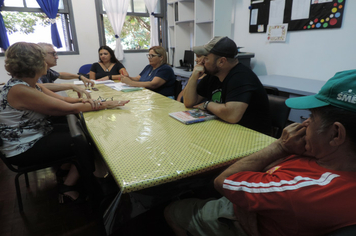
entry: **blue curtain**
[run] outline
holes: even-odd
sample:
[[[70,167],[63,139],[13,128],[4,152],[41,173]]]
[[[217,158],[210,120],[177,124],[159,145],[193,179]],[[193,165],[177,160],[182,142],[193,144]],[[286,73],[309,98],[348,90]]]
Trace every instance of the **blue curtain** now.
[[[4,22],[1,12],[1,9],[4,3],[4,0],[0,0],[0,47],[4,49],[5,51],[9,46],[9,42],[8,38],[7,33]]]
[[[38,4],[39,4],[41,8],[49,18],[51,23],[51,32],[52,42],[55,47],[60,48],[62,47],[62,45],[55,20],[58,11],[59,1],[60,0],[36,0]]]

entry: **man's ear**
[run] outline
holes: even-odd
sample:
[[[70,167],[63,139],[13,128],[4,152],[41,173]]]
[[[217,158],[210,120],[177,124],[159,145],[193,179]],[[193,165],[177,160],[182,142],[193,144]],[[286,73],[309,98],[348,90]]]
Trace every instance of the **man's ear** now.
[[[225,57],[220,57],[217,62],[217,65],[221,67],[222,66],[227,62],[227,58]]]
[[[334,122],[334,123],[331,128],[332,135],[330,143],[330,145],[335,146],[339,146],[345,142],[346,140],[346,130],[344,126],[339,122]]]

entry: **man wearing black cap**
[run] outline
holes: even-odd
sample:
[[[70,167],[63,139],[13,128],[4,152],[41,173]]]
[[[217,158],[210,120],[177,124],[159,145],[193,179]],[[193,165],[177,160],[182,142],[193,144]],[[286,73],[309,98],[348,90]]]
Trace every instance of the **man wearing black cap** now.
[[[226,122],[234,124],[237,123],[249,128],[268,134],[270,131],[269,106],[268,99],[264,88],[256,75],[248,68],[239,62],[237,58],[238,51],[235,42],[227,37],[215,37],[205,45],[194,47],[193,50],[196,55],[205,55],[204,60],[195,66],[191,76],[184,91],[184,103],[186,107],[192,107],[207,110]],[[204,73],[208,74],[198,85],[198,78]]]
[[[165,213],[167,221],[178,235],[210,235],[231,235],[296,236],[325,235],[338,229],[356,224],[356,203],[354,199],[356,195],[356,79],[356,70],[338,72],[328,81],[316,95],[296,98],[291,98],[286,101],[287,106],[296,109],[310,109],[312,115],[302,124],[295,123],[285,128],[280,139],[263,149],[238,161],[229,167],[216,178],[214,183],[215,187],[224,197],[214,200],[185,199],[174,203],[167,207]],[[351,233],[347,235],[356,235]]]

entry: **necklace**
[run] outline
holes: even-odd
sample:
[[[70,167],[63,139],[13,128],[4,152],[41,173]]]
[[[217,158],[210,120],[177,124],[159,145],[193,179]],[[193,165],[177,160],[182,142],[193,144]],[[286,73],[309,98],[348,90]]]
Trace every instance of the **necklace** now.
[[[103,63],[102,63],[106,69],[104,70],[107,72],[109,72],[109,67],[110,67],[112,63],[110,63],[108,67]]]

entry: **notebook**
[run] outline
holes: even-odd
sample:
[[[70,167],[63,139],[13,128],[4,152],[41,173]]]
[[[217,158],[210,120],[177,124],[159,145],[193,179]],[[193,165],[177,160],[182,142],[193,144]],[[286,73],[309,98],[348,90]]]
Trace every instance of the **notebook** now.
[[[205,111],[198,109],[192,109],[194,110],[181,111],[177,112],[169,113],[169,117],[170,116],[185,124],[189,124],[201,122],[208,120],[214,119],[217,117]]]

